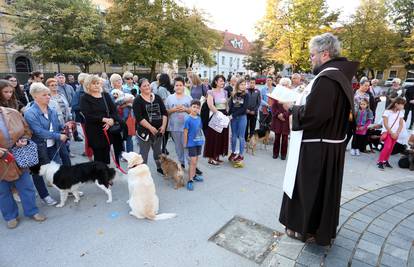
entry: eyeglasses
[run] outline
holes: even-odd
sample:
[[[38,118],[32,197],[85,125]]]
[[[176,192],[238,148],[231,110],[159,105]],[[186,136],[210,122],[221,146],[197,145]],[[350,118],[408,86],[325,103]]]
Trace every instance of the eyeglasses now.
[[[130,77],[128,78],[124,78],[127,80],[132,80],[134,78]]]

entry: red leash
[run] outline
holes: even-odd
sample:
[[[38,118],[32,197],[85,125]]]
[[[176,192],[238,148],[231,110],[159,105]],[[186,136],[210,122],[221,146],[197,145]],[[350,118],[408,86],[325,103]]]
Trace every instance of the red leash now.
[[[127,174],[127,172],[125,172],[117,162],[115,158],[115,156],[112,150],[111,149],[111,145],[107,131],[107,130],[104,129],[103,131],[107,141],[110,147],[110,150],[113,162],[115,163],[117,169],[119,169],[123,174]]]

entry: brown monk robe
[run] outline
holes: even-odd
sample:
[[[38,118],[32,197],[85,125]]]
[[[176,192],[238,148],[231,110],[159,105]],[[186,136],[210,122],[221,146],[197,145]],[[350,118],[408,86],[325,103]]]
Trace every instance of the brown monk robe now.
[[[305,105],[292,107],[292,131],[303,130],[303,134],[292,200],[284,193],[279,220],[288,229],[301,234],[303,242],[307,237],[314,237],[318,245],[330,245],[332,239],[336,237],[336,231],[338,224],[345,151],[345,143],[331,143],[319,141],[315,142],[302,142],[307,139],[316,139],[343,140],[347,132],[349,113],[353,106],[353,94],[351,80],[356,71],[358,63],[350,62],[343,58],[337,58],[328,61],[314,70],[315,75],[326,68],[331,67],[337,68],[341,71],[333,70],[324,71],[314,83]]]

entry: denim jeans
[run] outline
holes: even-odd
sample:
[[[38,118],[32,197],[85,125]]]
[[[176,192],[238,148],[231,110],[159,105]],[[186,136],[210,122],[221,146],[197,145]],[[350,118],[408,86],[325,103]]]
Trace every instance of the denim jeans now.
[[[125,142],[126,146],[126,152],[132,152],[133,150],[133,142],[132,137],[134,136],[128,136]]]
[[[57,150],[59,145],[55,144],[54,146],[50,147],[47,148],[47,156],[43,153],[39,153],[39,163],[41,164],[45,164],[49,163],[52,159],[56,162],[60,164],[62,164],[62,162],[59,153],[56,153]],[[33,177],[33,181],[36,188],[40,197],[43,199],[48,196],[49,196],[49,192],[48,191],[45,183],[43,177],[36,174],[34,174]],[[60,147],[64,147],[65,145],[64,144]]]
[[[8,221],[12,220],[18,217],[18,207],[12,195],[11,188],[14,183],[22,202],[23,211],[25,216],[30,217],[38,213],[39,211],[36,205],[35,192],[34,186],[32,180],[28,171],[25,171],[16,181],[10,182],[4,181],[0,181],[0,209],[4,219]]]
[[[232,133],[231,140],[231,145],[232,151],[234,154],[236,150],[237,140],[238,138],[239,140],[239,155],[243,155],[244,151],[245,141],[245,134],[247,123],[247,117],[246,115],[242,115],[231,119],[231,129]]]
[[[186,159],[184,143],[184,133],[179,131],[171,131],[170,133],[175,145],[176,154],[178,159],[181,164],[186,165]]]

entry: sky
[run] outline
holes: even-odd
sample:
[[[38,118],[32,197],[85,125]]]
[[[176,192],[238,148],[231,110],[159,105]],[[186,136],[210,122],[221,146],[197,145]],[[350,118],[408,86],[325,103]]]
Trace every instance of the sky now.
[[[256,23],[265,15],[266,0],[180,0],[185,6],[190,7],[194,6],[198,9],[204,10],[208,15],[207,17],[210,21],[209,26],[222,31],[227,30],[232,33],[245,35],[251,42],[256,37],[255,28]],[[326,0],[330,9],[335,10],[341,9],[343,13],[339,20],[345,20],[358,7],[360,0]]]

